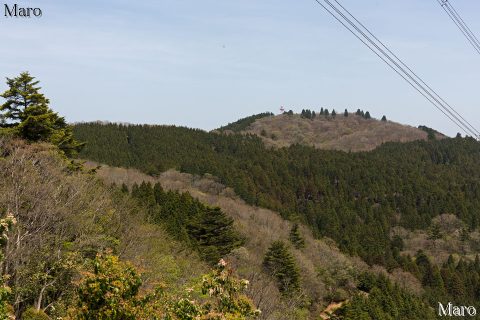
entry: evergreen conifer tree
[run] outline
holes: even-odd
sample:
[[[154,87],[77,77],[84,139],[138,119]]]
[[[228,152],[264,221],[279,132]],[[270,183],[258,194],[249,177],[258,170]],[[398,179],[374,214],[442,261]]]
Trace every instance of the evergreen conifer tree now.
[[[312,119],[312,115],[311,110],[307,109],[305,111],[305,117],[308,119]]]
[[[329,115],[329,110],[327,109],[324,110],[324,114],[327,118]]]
[[[368,120],[369,119],[371,119],[371,115],[370,115],[369,111],[367,111],[364,116],[364,118]]]
[[[335,118],[336,116],[336,112],[334,108],[332,111],[332,118]]]
[[[322,107],[320,111],[320,115],[324,115],[324,108]]]
[[[344,117],[348,117],[349,113],[348,115],[348,111],[346,108],[344,112]]]
[[[213,264],[219,261],[222,257],[243,244],[244,240],[235,230],[233,224],[234,223],[233,219],[227,216],[218,208],[209,208],[204,212],[203,212],[191,222],[187,225],[187,232],[202,256],[207,261]]]
[[[290,232],[289,238],[293,245],[298,249],[304,248],[305,246],[305,241],[303,237],[302,237],[300,233],[299,226],[296,222],[292,227],[291,231]]]
[[[384,114],[383,117],[382,116],[381,121],[386,122],[387,120],[386,116]]]
[[[263,266],[269,274],[276,278],[279,289],[282,294],[288,295],[300,289],[300,275],[294,258],[283,241],[276,241],[271,245],[266,254],[263,262]]]
[[[0,106],[0,130],[8,133],[12,133],[24,139],[31,141],[44,141],[49,142],[57,146],[68,156],[75,155],[84,145],[74,139],[72,129],[65,121],[65,119],[54,112],[48,107],[49,101],[40,91],[39,82],[27,72],[23,72],[16,78],[7,78],[8,89],[0,96],[7,101]]]
[[[437,240],[441,239],[443,235],[442,234],[440,227],[437,223],[434,223],[430,228],[428,231],[428,240],[432,240],[435,247],[435,245]]]

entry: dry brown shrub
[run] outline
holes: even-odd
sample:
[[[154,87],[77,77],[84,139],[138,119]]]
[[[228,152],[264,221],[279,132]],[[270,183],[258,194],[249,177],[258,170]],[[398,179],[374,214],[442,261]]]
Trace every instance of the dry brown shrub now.
[[[268,117],[256,120],[244,133],[254,133],[261,138],[267,146],[273,146],[278,148],[288,146],[296,143],[313,146],[320,149],[329,149],[354,152],[371,150],[386,142],[404,142],[427,139],[427,133],[423,130],[389,121],[385,122],[372,119],[368,120],[350,113],[349,117],[344,117],[342,113],[334,119],[322,116],[318,116],[313,120],[302,118],[298,115],[289,116],[287,115],[280,115],[273,117]],[[263,129],[267,132],[267,136],[263,137],[261,133]],[[272,133],[276,136],[275,140],[270,138]]]
[[[52,273],[50,266],[60,264],[65,258],[63,253],[67,244],[70,250],[93,254],[108,248],[114,248],[122,258],[133,261],[137,265],[151,271],[145,275],[146,285],[160,282],[171,284],[186,282],[206,271],[204,264],[198,259],[172,240],[159,226],[147,224],[142,212],[127,198],[118,195],[96,177],[82,172],[72,172],[67,168],[67,163],[52,146],[44,144],[30,144],[20,141],[0,139],[0,213],[6,210],[14,215],[17,221],[16,226],[9,236],[5,251],[5,261],[1,268],[2,275],[10,274],[9,282],[16,288],[23,288],[13,292],[13,299],[16,312],[20,312],[23,304],[34,302],[43,305],[43,292],[55,285],[60,291],[71,286],[58,283],[65,278]],[[119,182],[123,179],[132,179],[132,173],[119,169],[111,168],[112,178]],[[134,172],[135,179],[140,177]]]
[[[249,294],[262,311],[262,319],[294,319],[293,315],[287,312],[300,303],[298,299],[282,299],[273,279],[264,273],[262,267],[263,256],[272,242],[279,239],[287,242],[292,223],[283,219],[278,213],[267,209],[251,206],[247,204],[237,196],[233,190],[220,184],[216,178],[209,175],[202,177],[170,170],[162,174],[157,178],[153,178],[131,169],[111,168],[103,165],[98,171],[98,175],[109,182],[133,184],[143,181],[160,182],[165,189],[189,193],[204,203],[213,206],[217,206],[234,219],[236,227],[245,237],[247,241],[245,245],[231,253],[227,258],[241,277],[250,280]],[[306,247],[301,250],[291,248],[301,271],[302,279],[303,295],[312,299],[311,311],[318,315],[329,304],[325,299],[331,291],[331,283],[327,285],[319,274],[321,270],[327,270],[338,277],[342,274],[346,274],[344,287],[348,290],[354,288],[355,284],[354,278],[356,273],[364,271],[371,271],[384,274],[393,281],[415,293],[421,293],[421,287],[417,280],[410,274],[397,270],[390,274],[383,267],[377,266],[370,268],[358,257],[351,257],[341,253],[333,240],[326,238],[320,240],[315,238],[308,227],[301,225],[301,232],[305,239]],[[427,247],[426,234],[419,232],[412,232],[397,226],[392,232],[392,236],[397,234],[405,239],[408,253],[415,254],[413,247]],[[122,176],[125,180],[117,179]]]

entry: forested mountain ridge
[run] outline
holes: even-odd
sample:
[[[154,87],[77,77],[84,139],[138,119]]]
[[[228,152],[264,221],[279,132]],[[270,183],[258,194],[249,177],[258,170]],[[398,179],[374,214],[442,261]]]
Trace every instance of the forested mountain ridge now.
[[[0,292],[0,318],[14,317],[25,320],[54,318],[127,320],[140,319],[273,319],[314,319],[320,317],[335,319],[433,319],[436,302],[476,303],[480,290],[480,259],[478,255],[478,159],[480,152],[477,141],[461,138],[385,144],[370,152],[349,153],[324,150],[297,144],[277,149],[267,148],[259,137],[241,132],[259,118],[271,117],[267,114],[230,124],[227,130],[241,133],[221,134],[174,127],[106,124],[81,124],[73,128],[48,107],[49,100],[39,92],[38,82],[26,72],[18,77],[8,80],[9,89],[1,95],[6,101],[0,108],[0,259],[2,270]],[[107,186],[96,178],[98,168],[88,169],[71,157],[80,151],[83,158],[140,169],[149,174],[142,182]],[[412,251],[411,233],[427,231],[431,246],[444,245],[445,231],[460,244],[447,259],[434,261],[427,250]],[[252,281],[238,279],[230,264]],[[177,188],[169,188],[161,184],[172,177]],[[314,120],[313,111],[303,110],[301,117]],[[370,121],[370,114],[357,110],[358,116]],[[175,177],[189,180],[184,190]],[[172,167],[184,172],[165,171]],[[430,137],[436,132],[425,128]],[[444,227],[454,221],[450,230]],[[265,312],[256,309],[259,304]]]
[[[328,110],[322,110],[317,114],[307,109],[300,114],[286,113],[275,116],[269,112],[241,119],[230,125],[217,129],[222,132],[229,132],[232,128],[236,133],[254,134],[261,138],[265,144],[276,148],[287,147],[293,144],[299,144],[313,146],[318,149],[339,150],[348,152],[369,151],[387,142],[406,142],[418,140],[441,139],[446,136],[432,130],[432,134],[421,128],[430,129],[423,126],[416,128],[389,121],[384,116],[383,121],[372,118],[368,113],[366,117],[361,109],[355,113],[344,112],[332,115]]]
[[[226,259],[231,262],[241,277],[249,280],[251,285],[247,292],[262,311],[262,319],[300,319],[304,317],[314,319],[321,313],[323,319],[330,319],[326,310],[341,312],[336,308],[343,305],[342,311],[351,314],[338,319],[357,319],[357,315],[351,311],[358,307],[378,308],[373,301],[364,302],[360,305],[351,307],[345,301],[353,298],[357,298],[372,290],[362,287],[366,271],[373,277],[368,281],[378,281],[383,285],[391,286],[392,294],[401,293],[417,305],[408,317],[405,310],[398,313],[410,319],[428,319],[431,315],[429,307],[416,297],[422,293],[421,282],[412,275],[398,268],[389,274],[385,269],[378,266],[368,267],[362,260],[341,253],[330,239],[315,239],[310,231],[304,227],[295,228],[296,224],[282,219],[279,214],[270,210],[248,205],[238,198],[232,190],[220,184],[216,178],[209,175],[197,176],[170,170],[161,174],[157,177],[148,176],[134,169],[127,169],[89,163],[90,167],[98,167],[96,174],[109,184],[123,184],[129,188],[146,184],[154,185],[160,183],[164,189],[188,193],[210,206],[218,207],[235,220],[236,227],[245,236],[245,245],[229,254]],[[301,289],[293,296],[281,296],[274,283],[262,267],[263,256],[267,253],[270,245],[279,240],[289,244],[299,272]],[[392,298],[398,303],[402,299]]]
[[[256,135],[234,134],[226,135],[185,128],[157,126],[133,126],[86,124],[78,124],[74,130],[77,138],[87,141],[82,157],[117,166],[135,167],[149,174],[157,175],[170,168],[194,174],[209,173],[220,178],[221,182],[233,188],[247,203],[276,210],[289,219],[299,219],[309,226],[317,237],[327,236],[334,239],[345,253],[359,256],[371,265],[380,264],[391,270],[399,267],[412,273],[419,279],[427,290],[431,303],[440,299],[457,299],[447,268],[440,275],[440,269],[420,252],[413,257],[402,253],[407,239],[395,231],[399,227],[409,230],[424,230],[438,238],[437,224],[433,218],[452,213],[458,218],[466,235],[467,247],[474,248],[478,245],[476,237],[472,237],[479,225],[479,169],[480,148],[478,142],[470,138],[461,138],[393,143],[387,143],[369,152],[348,153],[328,150],[319,150],[312,147],[295,144],[286,148],[268,149]],[[473,265],[465,268],[461,266],[455,278],[462,288],[464,301],[476,301],[480,282],[463,278]],[[474,262],[477,249],[458,253],[452,264]],[[417,262],[424,265],[414,267]]]
[[[221,258],[243,243],[230,218],[218,208],[205,206],[187,194],[168,192],[143,184],[129,192],[114,186],[107,186],[95,176],[95,170],[89,170],[71,158],[85,144],[73,138],[71,126],[48,106],[49,101],[41,92],[36,79],[25,72],[15,78],[7,79],[8,90],[0,96],[6,100],[0,107],[0,319],[34,320],[65,319],[71,320],[90,319],[117,320],[152,319],[168,319],[175,320],[224,318],[244,320],[258,318],[260,312],[245,294],[249,281],[239,279],[229,265]],[[188,216],[187,222],[177,227],[174,223]],[[183,236],[174,238],[173,229],[184,232]]]

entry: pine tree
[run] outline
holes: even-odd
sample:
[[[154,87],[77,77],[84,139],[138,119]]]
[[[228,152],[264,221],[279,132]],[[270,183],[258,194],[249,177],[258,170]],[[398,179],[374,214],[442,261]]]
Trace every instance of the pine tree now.
[[[294,258],[283,241],[276,241],[271,245],[266,254],[263,263],[264,267],[268,273],[277,279],[277,283],[280,291],[283,295],[288,295],[300,289],[300,275]]]
[[[329,110],[327,109],[324,110],[324,114],[327,118],[329,115]]]
[[[5,104],[0,105],[0,130],[12,133],[24,139],[31,141],[44,141],[52,143],[57,146],[68,156],[74,156],[84,145],[74,139],[72,129],[65,121],[65,119],[54,112],[48,106],[50,101],[40,92],[39,82],[27,72],[23,72],[16,78],[7,78],[7,84],[9,88],[0,96],[6,100]]]
[[[437,223],[436,223],[432,225],[428,231],[428,235],[427,239],[433,241],[434,247],[436,244],[436,240],[437,240],[441,239],[443,235],[442,234],[440,227]]]
[[[320,111],[320,115],[324,115],[324,108],[322,107]]]
[[[455,262],[454,257],[450,254],[445,264],[445,268],[446,267],[452,270],[455,268]]]
[[[440,292],[444,290],[444,284],[439,270],[437,266],[435,265],[430,265],[425,271],[423,279],[422,278],[422,283],[424,286],[428,286],[435,289],[440,291]]]
[[[336,116],[336,112],[334,108],[332,111],[332,118],[335,118]]]
[[[235,230],[233,224],[234,223],[233,219],[227,216],[218,208],[210,208],[195,218],[188,224],[187,229],[188,234],[205,260],[213,264],[217,262],[224,256],[243,244],[244,240]]]
[[[368,120],[369,119],[371,119],[371,115],[370,115],[369,111],[367,111],[364,116],[364,118]]]
[[[344,112],[344,117],[348,117],[349,113],[348,115],[348,111],[346,108]]]
[[[386,116],[384,114],[383,117],[382,116],[381,121],[386,122],[387,120]]]
[[[315,111],[312,111],[312,120],[316,118],[316,115]]]
[[[305,247],[305,241],[303,237],[302,237],[300,233],[299,226],[296,222],[292,227],[291,231],[290,232],[289,238],[292,243],[295,247],[295,248],[300,249]]]

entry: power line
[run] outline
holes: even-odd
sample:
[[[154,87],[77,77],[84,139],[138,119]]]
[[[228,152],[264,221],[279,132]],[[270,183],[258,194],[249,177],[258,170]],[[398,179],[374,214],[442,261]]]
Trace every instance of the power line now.
[[[440,111],[459,127],[463,131],[470,135],[469,130],[466,130],[459,119],[457,118],[454,120],[451,115],[447,114],[444,109],[438,106],[439,100],[431,95],[431,94],[422,87],[420,83],[416,80],[409,74],[393,59],[371,39],[362,31],[349,19],[340,11],[329,1],[325,0],[333,9],[364,37],[382,54],[391,62],[387,61],[377,53],[374,49],[369,46],[367,47],[372,50],[391,68],[405,80],[417,91],[423,96]],[[361,23],[360,24],[366,31],[371,34]],[[346,12],[351,15],[348,11]],[[357,22],[359,21],[354,18]],[[345,11],[344,7],[342,7]]]
[[[459,120],[458,117],[461,119],[464,124],[466,124],[469,129],[475,131],[474,136],[480,136],[480,132],[473,126],[461,115],[449,104],[441,97],[438,94],[438,93],[427,84],[407,65],[379,39],[363,24],[354,16],[338,1],[334,0],[346,13],[350,16],[371,36],[386,50],[405,68],[422,84],[437,98],[447,107],[447,112],[456,119]],[[381,51],[385,54],[383,50]]]
[[[325,4],[318,0],[314,0],[322,7],[374,53],[409,84],[464,132],[468,135],[472,135],[478,138],[480,133],[471,125],[452,107],[443,99],[387,47],[369,30],[344,7],[336,0],[334,0],[344,12],[328,0],[324,0]],[[353,22],[348,16],[352,17],[356,23]],[[327,5],[331,8],[330,10]]]
[[[441,6],[450,18],[455,24],[465,37],[470,43],[476,51],[480,54],[480,42],[478,39],[468,26],[460,15],[455,9],[451,3],[447,0],[436,0]]]

